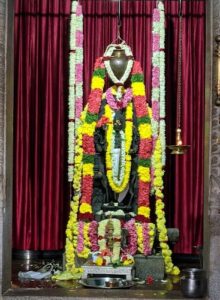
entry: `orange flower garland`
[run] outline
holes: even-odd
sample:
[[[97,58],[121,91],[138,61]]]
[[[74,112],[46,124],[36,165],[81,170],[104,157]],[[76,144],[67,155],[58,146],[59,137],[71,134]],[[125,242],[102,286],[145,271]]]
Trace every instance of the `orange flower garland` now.
[[[138,170],[137,168],[138,176],[138,210],[136,218],[139,221],[144,222],[149,221],[150,215],[149,199],[150,185],[151,178],[150,175],[150,171],[152,148],[152,140],[151,121],[146,103],[145,89],[143,72],[139,62],[134,62],[131,79],[132,84],[133,98],[135,111],[137,119],[138,128],[139,136],[140,136],[138,158]]]
[[[82,171],[83,175],[82,180],[82,190],[81,188],[82,195],[80,203],[79,214],[80,219],[93,220],[91,203],[93,190],[94,164],[95,149],[94,138],[95,129],[97,124],[98,119],[98,115],[101,103],[103,90],[104,86],[105,72],[104,64],[102,62],[102,58],[98,58],[96,61],[91,86],[91,92],[89,96],[88,103],[88,109],[86,114],[85,121],[82,125],[82,130],[83,134],[82,136],[83,158],[82,160],[83,164]]]

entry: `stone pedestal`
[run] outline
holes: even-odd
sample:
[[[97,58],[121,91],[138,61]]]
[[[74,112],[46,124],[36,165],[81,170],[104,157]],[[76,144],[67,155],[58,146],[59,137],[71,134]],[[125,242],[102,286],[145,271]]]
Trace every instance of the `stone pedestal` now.
[[[134,256],[135,262],[135,277],[142,279],[140,280],[145,280],[147,276],[152,276],[154,279],[159,280],[163,279],[164,278],[165,270],[163,257],[160,255],[154,255],[148,256],[140,255],[136,255]]]
[[[115,268],[111,266],[96,266],[89,264],[91,263],[87,263],[82,266],[83,270],[82,280],[92,276],[101,277],[107,276],[112,277],[122,277],[129,281],[133,279],[134,271],[133,265],[120,267]]]

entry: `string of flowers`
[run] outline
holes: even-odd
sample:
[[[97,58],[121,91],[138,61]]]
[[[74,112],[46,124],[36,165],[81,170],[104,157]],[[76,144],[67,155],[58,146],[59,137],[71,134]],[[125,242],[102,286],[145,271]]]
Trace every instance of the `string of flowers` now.
[[[106,219],[100,222],[99,221],[98,232],[98,237],[99,251],[103,253],[104,253],[108,254],[103,256],[107,256],[111,255],[110,260],[108,258],[108,262],[117,263],[119,262],[120,253],[121,249],[121,224],[120,220],[116,219]],[[109,222],[112,222],[113,228],[113,248],[112,253],[108,253],[110,252],[107,250],[107,241],[105,235],[106,237],[106,228]]]
[[[79,210],[79,219],[92,220],[92,208],[91,204],[93,188],[94,166],[95,147],[94,140],[94,134],[98,119],[98,115],[101,103],[104,84],[105,72],[104,65],[101,58],[96,61],[93,74],[91,86],[91,92],[89,96],[88,103],[88,109],[86,113],[85,121],[82,125],[82,135],[83,156],[82,161],[83,165],[82,170],[83,168],[82,187],[82,193],[81,202]]]
[[[133,95],[134,108],[136,113],[138,128],[139,136],[140,136],[138,156],[138,166],[137,170],[138,174],[138,210],[137,214],[136,219],[142,222],[148,221],[150,217],[149,196],[151,176],[150,175],[151,160],[152,144],[152,139],[151,120],[149,114],[148,106],[146,104],[146,100],[144,80],[143,72],[139,62],[134,62],[131,79],[131,84]]]
[[[112,44],[108,46],[104,54],[104,63],[109,77],[112,81],[115,84],[119,85],[123,85],[126,81],[130,75],[133,64],[133,56],[130,47],[127,45],[122,43],[121,45],[120,43],[120,48],[125,51],[125,55],[127,56],[128,60],[127,64],[126,69],[123,75],[120,79],[117,78],[112,70],[110,63],[110,59],[109,59],[112,55],[114,51],[118,45]]]
[[[127,88],[125,92],[125,90],[120,91],[122,92],[122,96],[120,100],[121,101],[115,101],[115,99],[114,95],[118,94],[117,93],[117,88],[118,87],[114,86],[107,89],[106,94],[106,98],[107,102],[112,109],[117,110],[121,109],[126,107],[129,101],[130,102],[131,100],[133,95],[132,94],[132,90],[129,88]],[[119,88],[121,88],[120,86]]]
[[[152,39],[152,48],[153,52],[152,59],[152,94],[151,98],[152,106],[152,124],[153,144],[153,148],[155,147],[156,139],[159,138],[161,139],[162,153],[162,163],[165,167],[166,154],[165,156],[166,147],[165,124],[165,23],[164,4],[159,0],[157,8],[154,9],[153,14]],[[152,167],[151,171],[152,181],[154,176],[154,156],[152,156]],[[153,184],[152,187],[153,190]]]
[[[137,234],[135,224],[135,219],[132,219],[130,220],[124,224],[123,228],[127,230],[128,234],[128,243],[126,247],[123,250],[124,253],[127,254],[133,255],[136,254],[137,250]]]
[[[69,55],[69,85],[68,108],[68,181],[73,182],[74,158],[75,138],[76,130],[79,125],[80,120],[79,120],[83,102],[82,98],[83,94],[83,79],[82,75],[83,71],[83,24],[82,7],[78,1],[72,1],[71,8],[70,33],[70,40],[69,44],[70,48]]]
[[[91,250],[94,251],[94,252],[99,250],[98,241],[98,222],[94,221],[93,220],[90,224],[89,229],[89,235],[91,247]]]
[[[113,129],[112,139],[111,146],[111,151],[112,169],[112,179],[114,183],[118,186],[121,186],[122,183],[124,178],[125,172],[126,159],[125,158],[126,154],[125,149],[125,141],[126,139],[124,131],[122,130],[119,131],[121,143],[121,145],[120,149],[116,149],[115,148],[115,130]],[[117,161],[115,156],[114,153],[116,150],[118,150],[120,151],[119,156],[120,154],[120,164],[119,177],[118,174],[118,161]]]
[[[152,223],[144,223],[146,222],[140,223],[136,222],[135,224],[137,235],[137,240],[138,252],[144,255],[150,255],[152,250],[154,238],[155,236],[155,225]]]
[[[166,148],[165,125],[165,22],[164,5],[162,1],[158,1],[158,7],[153,10],[153,28],[152,33],[153,45],[152,68],[152,120],[153,142],[154,148],[152,158],[152,184],[156,198],[156,222],[159,235],[159,240],[165,265],[166,273],[175,275],[179,274],[179,269],[173,265],[171,256],[172,252],[167,244],[168,240],[163,199],[164,198],[163,191],[164,185],[163,180],[164,172],[163,168],[164,168],[166,159],[165,152]]]
[[[80,125],[77,130],[76,139],[76,143],[75,150],[76,154],[74,158],[75,165],[74,172],[73,182],[74,194],[73,198],[70,203],[70,213],[68,223],[67,222],[66,235],[65,255],[66,261],[66,270],[71,274],[81,273],[82,269],[80,268],[76,268],[75,263],[75,250],[77,246],[78,229],[77,220],[77,216],[79,205],[79,201],[81,194],[81,188],[82,160],[82,156],[83,152],[82,145],[82,128]],[[81,116],[81,122],[83,123],[85,119],[87,110],[87,105]]]
[[[163,199],[164,198],[163,189],[163,177],[164,173],[162,163],[162,153],[161,142],[159,138],[158,138],[156,142],[155,149],[155,175],[154,182],[156,201],[156,219],[157,229],[159,234],[159,238],[160,246],[162,250],[162,255],[164,259],[166,274],[178,275],[181,271],[175,266],[174,265],[171,258],[172,252],[169,247],[167,243],[168,242],[168,238],[166,224]]]
[[[125,122],[125,149],[121,148],[122,149],[120,150],[125,152],[125,170],[124,174],[123,179],[122,181],[118,181],[114,180],[113,172],[112,155],[112,151],[114,146],[112,144],[114,140],[113,138],[112,138],[114,134],[113,123],[113,112],[111,108],[107,103],[105,106],[105,112],[104,116],[109,120],[107,124],[106,138],[107,142],[106,157],[106,164],[107,176],[109,184],[112,190],[116,192],[116,193],[120,193],[121,192],[127,187],[130,176],[131,166],[131,159],[130,150],[132,138],[132,127],[133,113],[132,104],[133,103],[129,102],[126,108],[125,117],[126,121]]]
[[[160,12],[160,121],[159,136],[161,141],[162,153],[162,165],[165,166],[166,160],[166,145],[165,124],[165,81],[166,83],[165,76],[165,19],[164,4],[161,0],[158,3],[158,8]]]

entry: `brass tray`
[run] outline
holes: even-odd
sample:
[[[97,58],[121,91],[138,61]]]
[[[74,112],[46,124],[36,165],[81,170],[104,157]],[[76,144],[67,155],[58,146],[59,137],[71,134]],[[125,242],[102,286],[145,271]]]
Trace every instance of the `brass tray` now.
[[[121,278],[102,277],[96,277],[92,278],[81,279],[79,282],[79,283],[86,287],[94,288],[111,289],[116,289],[129,288],[133,286],[134,285],[133,281],[129,281],[125,279]]]

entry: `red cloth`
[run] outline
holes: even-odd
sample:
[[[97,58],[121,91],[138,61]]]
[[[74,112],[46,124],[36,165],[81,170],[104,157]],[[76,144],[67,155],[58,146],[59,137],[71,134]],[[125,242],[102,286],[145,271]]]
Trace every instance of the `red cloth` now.
[[[15,5],[15,42],[15,85],[14,152],[14,193],[13,214],[13,248],[24,250],[56,250],[63,249],[65,241],[65,229],[69,208],[67,176],[67,128],[66,124],[67,116],[68,68],[68,44],[69,36],[68,32],[70,8],[70,1],[30,1],[16,0]]]
[[[66,168],[67,151],[66,134],[68,78],[68,24],[70,13],[70,1],[52,0],[37,1],[23,0],[15,0],[15,93],[14,190],[13,246],[17,249],[46,250],[61,249],[65,243],[64,231],[67,219],[66,208],[68,204]],[[204,112],[205,11],[205,1],[183,1],[183,115],[182,122],[184,143],[190,144],[191,148],[186,155],[179,157],[167,155],[166,200],[169,226],[177,226],[180,230],[180,240],[176,247],[176,251],[182,253],[192,253],[194,245],[202,244],[203,222],[203,164],[204,140],[203,136]],[[84,77],[85,103],[89,92],[93,66],[96,58],[103,55],[106,46],[116,38],[117,10],[117,2],[109,1],[82,0],[84,19],[84,41],[85,57]],[[152,11],[157,1],[137,1],[122,1],[122,36],[131,47],[136,60],[140,61],[145,77],[148,100],[150,96],[151,76],[151,39]],[[165,5],[167,30],[166,47],[167,61],[166,65],[167,75],[167,144],[173,144],[175,139],[176,91],[178,36],[178,2],[166,0]]]

